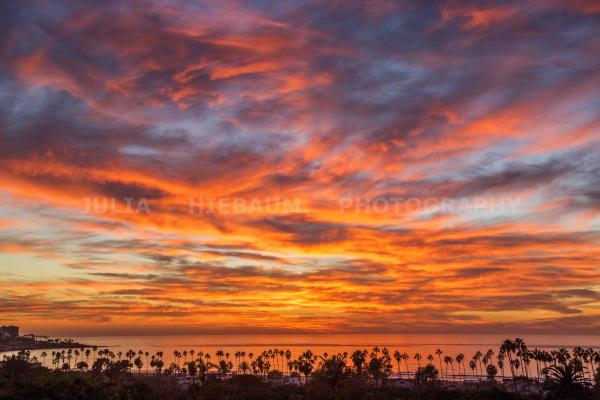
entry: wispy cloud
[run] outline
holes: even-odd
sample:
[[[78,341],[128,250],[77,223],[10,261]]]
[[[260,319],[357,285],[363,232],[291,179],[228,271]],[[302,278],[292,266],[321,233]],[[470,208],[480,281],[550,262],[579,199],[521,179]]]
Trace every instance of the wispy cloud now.
[[[115,2],[74,4],[58,1],[43,4],[34,0],[0,5],[0,274],[0,317],[40,329],[58,323],[67,332],[87,320],[104,333],[123,332],[126,326],[155,331],[294,331],[491,331],[501,329],[598,333],[600,266],[599,205],[600,139],[599,9],[588,3],[458,3],[368,2],[247,4],[231,0],[211,4]]]

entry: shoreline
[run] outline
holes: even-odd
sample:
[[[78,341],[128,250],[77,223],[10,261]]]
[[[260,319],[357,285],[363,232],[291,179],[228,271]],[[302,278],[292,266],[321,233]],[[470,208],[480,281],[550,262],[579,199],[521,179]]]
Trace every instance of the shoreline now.
[[[26,350],[38,350],[55,349],[78,348],[83,348],[102,347],[100,346],[84,344],[76,342],[33,342],[25,340],[11,340],[13,341],[4,342],[0,342],[0,353],[19,351]]]

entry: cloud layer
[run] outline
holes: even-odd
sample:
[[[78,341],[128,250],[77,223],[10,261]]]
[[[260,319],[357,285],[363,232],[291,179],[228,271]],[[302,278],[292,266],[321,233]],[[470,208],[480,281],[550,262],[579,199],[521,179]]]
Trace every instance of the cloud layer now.
[[[348,331],[393,332],[416,331],[540,331],[600,333],[600,42],[600,9],[591,2],[393,2],[382,0],[363,2],[173,2],[169,1],[39,2],[34,0],[0,5],[0,318],[44,332],[203,331]]]

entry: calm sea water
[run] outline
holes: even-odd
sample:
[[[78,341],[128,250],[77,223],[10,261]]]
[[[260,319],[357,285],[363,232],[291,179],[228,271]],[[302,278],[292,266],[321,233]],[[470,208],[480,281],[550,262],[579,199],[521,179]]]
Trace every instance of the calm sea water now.
[[[500,345],[505,338],[522,337],[530,348],[537,348],[550,350],[562,347],[571,348],[578,345],[583,347],[600,349],[600,336],[578,335],[463,335],[399,334],[306,334],[292,335],[216,335],[164,336],[120,336],[78,337],[73,339],[79,342],[110,349],[116,353],[120,351],[124,353],[130,349],[136,351],[142,350],[151,354],[162,350],[166,366],[175,360],[173,354],[175,350],[181,351],[209,352],[215,361],[215,351],[221,350],[229,352],[233,361],[235,352],[242,351],[258,354],[267,349],[290,350],[294,356],[308,349],[317,355],[350,352],[359,349],[371,349],[375,346],[387,347],[392,353],[396,350],[410,354],[409,369],[415,370],[418,362],[413,359],[414,354],[418,352],[422,355],[421,365],[427,363],[427,354],[435,354],[436,349],[441,349],[445,355],[455,356],[464,352],[467,364],[477,350],[484,352],[491,348],[496,355]],[[31,352],[41,360],[41,350]],[[45,352],[51,353],[52,349]]]

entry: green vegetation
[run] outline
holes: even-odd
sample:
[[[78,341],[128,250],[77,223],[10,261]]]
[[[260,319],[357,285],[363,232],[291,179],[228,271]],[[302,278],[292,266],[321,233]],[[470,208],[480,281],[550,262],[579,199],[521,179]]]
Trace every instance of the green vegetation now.
[[[599,353],[575,347],[572,352],[562,349],[549,353],[537,350],[529,351],[522,339],[504,341],[494,364],[492,360],[493,352],[477,352],[469,362],[473,375],[465,371],[464,354],[452,358],[439,350],[427,357],[428,363],[420,364],[421,356],[417,353],[414,358],[418,363],[417,371],[410,373],[407,362],[408,354],[375,347],[371,351],[357,350],[352,353],[314,355],[309,349],[294,359],[289,351],[269,350],[257,355],[238,351],[234,355],[218,350],[214,359],[209,354],[192,350],[174,353],[176,362],[165,368],[162,351],[152,355],[142,351],[113,352],[94,348],[89,353],[76,351],[53,352],[52,370],[35,361],[26,350],[5,359],[0,366],[0,399],[158,399],[213,400],[217,399],[364,400],[494,399],[499,400],[587,400],[600,399]],[[513,378],[501,382],[496,379],[498,372],[503,370],[505,358]],[[531,374],[532,359],[540,376]],[[476,370],[481,379],[473,379]],[[398,374],[392,372],[395,363]],[[458,377],[469,378],[457,382]]]

